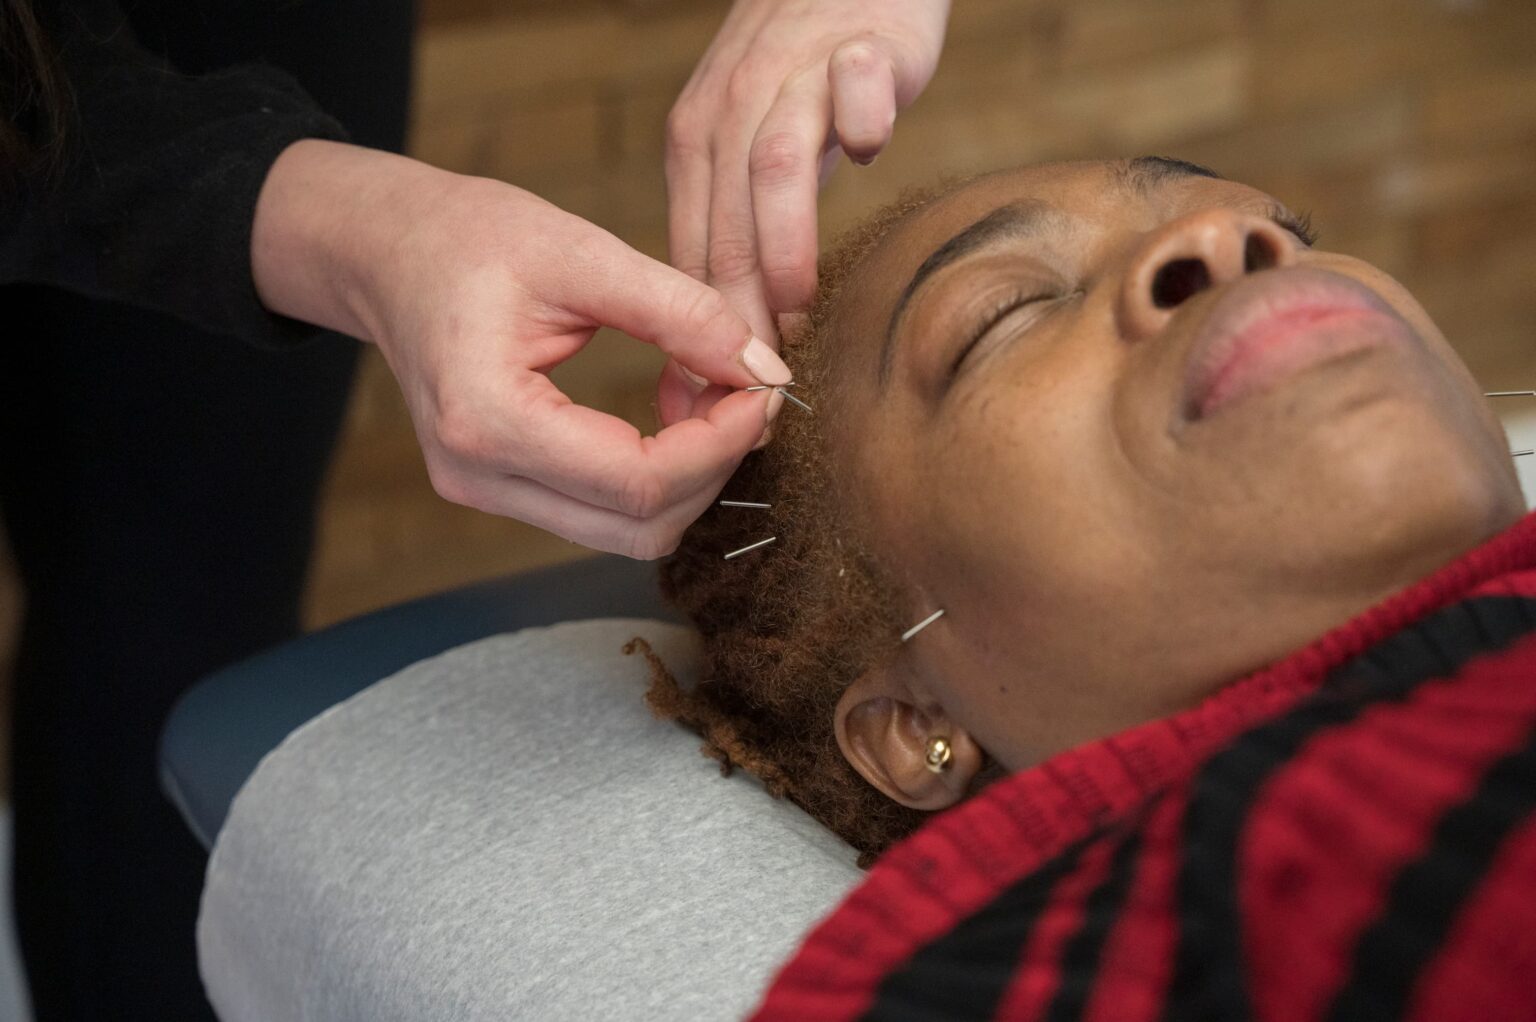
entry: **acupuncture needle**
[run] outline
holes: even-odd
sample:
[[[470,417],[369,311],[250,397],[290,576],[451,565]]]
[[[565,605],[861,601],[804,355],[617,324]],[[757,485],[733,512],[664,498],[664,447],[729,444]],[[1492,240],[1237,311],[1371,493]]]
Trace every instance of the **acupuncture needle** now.
[[[772,536],[767,538],[753,543],[724,555],[724,560],[729,560],[749,552],[776,542],[777,536]]]
[[[800,407],[806,411],[814,414],[811,406],[788,391],[785,387],[794,386],[793,381],[789,384],[775,386],[761,385],[746,387],[745,391],[752,392],[772,389],[781,394],[784,398]]]

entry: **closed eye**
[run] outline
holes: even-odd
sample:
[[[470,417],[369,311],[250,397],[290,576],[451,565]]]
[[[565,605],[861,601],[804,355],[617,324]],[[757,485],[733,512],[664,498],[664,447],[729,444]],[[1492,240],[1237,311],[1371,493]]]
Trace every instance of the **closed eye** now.
[[[950,365],[949,376],[953,377],[981,340],[1005,319],[1019,310],[1039,302],[1048,301],[1059,296],[1056,292],[1021,291],[1010,295],[1000,302],[973,328]]]

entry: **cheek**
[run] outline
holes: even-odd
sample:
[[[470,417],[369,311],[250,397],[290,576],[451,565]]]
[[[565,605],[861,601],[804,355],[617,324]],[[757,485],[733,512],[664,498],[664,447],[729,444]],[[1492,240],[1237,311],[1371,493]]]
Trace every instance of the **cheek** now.
[[[951,396],[933,439],[920,453],[910,492],[914,494],[909,536],[910,553],[932,585],[978,593],[980,600],[995,599],[1038,607],[1102,599],[1105,578],[1136,559],[1134,489],[1108,413],[1113,353],[1066,344],[975,367],[988,375]]]

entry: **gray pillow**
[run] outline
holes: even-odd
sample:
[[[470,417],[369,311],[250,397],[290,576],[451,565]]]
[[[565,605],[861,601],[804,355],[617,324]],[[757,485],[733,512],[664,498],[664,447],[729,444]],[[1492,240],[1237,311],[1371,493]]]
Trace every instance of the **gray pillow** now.
[[[747,1013],[803,933],[859,879],[854,852],[793,805],[772,799],[743,773],[723,779],[694,734],[651,717],[642,700],[649,667],[620,649],[633,635],[645,636],[685,685],[697,675],[697,641],[685,628],[649,621],[612,619],[569,623],[482,640],[414,665],[311,720],[266,757],[237,797],[210,860],[197,935],[201,965],[211,1000],[225,1022],[562,1019],[725,1019]]]

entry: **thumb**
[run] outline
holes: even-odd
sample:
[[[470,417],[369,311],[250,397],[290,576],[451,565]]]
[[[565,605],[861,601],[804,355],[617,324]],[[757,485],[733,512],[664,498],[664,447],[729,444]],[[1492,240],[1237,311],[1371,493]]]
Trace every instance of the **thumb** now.
[[[754,336],[750,327],[719,292],[677,269],[643,255],[609,235],[614,247],[612,259],[585,264],[592,278],[569,292],[588,296],[589,308],[572,310],[660,348],[696,376],[727,386],[780,385],[790,382],[793,375],[770,345]]]

